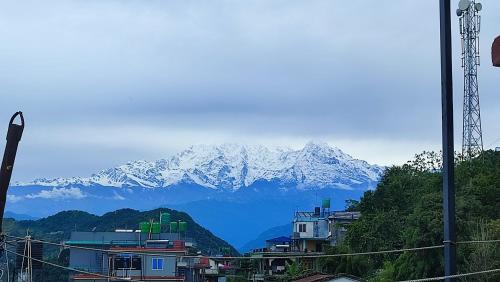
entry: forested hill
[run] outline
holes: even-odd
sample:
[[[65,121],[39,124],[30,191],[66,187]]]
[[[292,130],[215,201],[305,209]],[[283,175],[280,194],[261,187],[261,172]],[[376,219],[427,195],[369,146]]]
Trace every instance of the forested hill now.
[[[362,215],[360,219],[349,227],[348,235],[343,245],[331,250],[332,253],[359,252],[439,245],[443,244],[442,185],[442,177],[438,155],[434,153],[425,153],[417,156],[415,160],[405,165],[393,167],[387,170],[376,190],[366,192],[359,202],[349,208],[361,211]],[[456,201],[458,241],[500,239],[500,152],[486,151],[483,155],[471,161],[459,162],[456,168]],[[400,254],[350,257],[341,259],[335,258],[323,260],[324,270],[330,272],[347,273],[366,278],[370,281],[394,281],[439,276],[443,275],[443,249],[434,249],[415,252],[407,252]],[[458,271],[461,273],[500,268],[500,245],[495,244],[458,244]],[[500,281],[500,275],[495,275],[470,277],[466,281]]]
[[[194,239],[199,249],[205,254],[216,253],[222,248],[229,247],[234,255],[238,252],[226,242],[212,234],[211,232],[198,224],[186,213],[164,208],[141,212],[133,209],[122,209],[99,216],[80,211],[68,211],[60,212],[52,216],[37,220],[24,220],[18,221],[11,219],[4,220],[4,230],[7,234],[21,236],[25,236],[27,231],[36,238],[56,242],[69,239],[71,231],[92,231],[95,227],[95,231],[113,231],[116,229],[137,229],[139,222],[146,221],[153,219],[158,221],[160,212],[167,212],[171,214],[171,220],[175,221],[180,220],[188,223],[188,229],[185,236]]]

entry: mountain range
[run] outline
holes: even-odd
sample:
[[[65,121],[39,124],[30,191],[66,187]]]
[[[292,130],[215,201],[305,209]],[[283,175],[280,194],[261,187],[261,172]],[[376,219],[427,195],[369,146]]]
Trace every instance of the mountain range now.
[[[346,199],[358,199],[367,189],[374,189],[385,168],[369,164],[365,161],[356,159],[337,148],[324,143],[310,142],[297,151],[290,148],[232,144],[192,146],[168,158],[152,161],[134,161],[112,168],[103,170],[88,177],[37,179],[26,183],[17,182],[9,189],[7,211],[38,217],[43,217],[64,210],[76,209],[99,214],[126,207],[142,210],[160,207],[169,207],[188,212],[196,220],[222,238],[237,246],[242,246],[268,228],[290,221],[296,209],[311,209],[323,198],[330,198],[334,209],[342,209]]]
[[[203,145],[193,146],[167,159],[162,159],[155,161],[133,161],[117,167],[104,170],[89,177],[82,177],[47,179],[39,179],[26,183],[15,183],[19,186],[33,185],[54,187],[83,186],[127,187],[166,188],[182,183],[193,183],[210,189],[234,191],[250,186],[258,181],[277,181],[282,187],[315,188],[334,187],[344,189],[350,189],[354,186],[376,182],[384,168],[375,165],[371,165],[364,161],[355,159],[337,148],[329,146],[325,143],[316,143],[310,142],[302,150],[293,150],[288,148],[227,144],[216,146]]]

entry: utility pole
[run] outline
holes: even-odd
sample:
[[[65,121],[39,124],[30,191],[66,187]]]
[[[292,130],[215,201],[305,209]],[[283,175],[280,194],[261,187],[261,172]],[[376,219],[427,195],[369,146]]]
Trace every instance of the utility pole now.
[[[453,115],[453,91],[452,68],[451,24],[451,13],[450,0],[440,0],[440,34],[441,56],[441,81],[442,115],[442,137],[443,159],[443,205],[444,227],[444,261],[445,265],[444,274],[448,276],[456,274],[456,251],[455,204],[454,165],[454,148]],[[453,278],[446,278],[445,281],[449,282],[456,281]]]

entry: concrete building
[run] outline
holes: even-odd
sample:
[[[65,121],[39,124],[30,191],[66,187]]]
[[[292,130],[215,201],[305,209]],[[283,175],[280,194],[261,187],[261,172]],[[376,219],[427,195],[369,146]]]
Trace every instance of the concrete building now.
[[[356,220],[360,218],[361,215],[360,212],[333,212],[328,216],[329,234],[329,243],[331,246],[335,246],[341,243],[345,236],[347,232],[347,226]]]
[[[291,246],[292,240],[288,237],[283,236],[275,238],[267,240],[266,241],[266,247],[267,251],[272,252],[288,252],[291,250]]]
[[[70,260],[69,267],[107,276],[146,281],[208,281],[202,280],[206,270],[211,268],[210,263],[202,257],[182,258],[187,255],[188,249],[193,247],[192,240],[178,240],[178,234],[168,233],[159,233],[155,234],[136,232],[129,230],[123,230],[119,232],[72,232],[70,240],[64,243],[67,245],[81,248],[70,248]],[[94,275],[75,273],[70,277],[70,281],[113,281]],[[98,250],[84,249],[83,248],[92,248]],[[219,279],[210,279],[215,282]]]
[[[344,238],[347,232],[347,226],[361,217],[359,212],[334,211],[329,210],[330,202],[323,200],[323,208],[317,207],[312,211],[299,211],[294,214],[292,237],[279,237],[266,240],[266,247],[259,249],[255,249],[249,256],[256,259],[257,264],[255,273],[249,279],[256,281],[265,281],[270,277],[278,277],[285,274],[287,265],[294,262],[300,264],[313,271],[321,271],[318,261],[314,256],[308,257],[303,255],[321,254],[325,251],[327,246],[334,246],[340,244]],[[316,281],[344,281],[343,278],[328,276],[318,277],[325,280],[313,280]],[[328,280],[329,278],[341,280]]]
[[[324,244],[328,244],[329,232],[329,221],[328,219],[329,213],[323,211],[323,213],[319,207],[316,207],[314,212],[306,212],[300,211],[295,213],[293,221],[293,233],[292,238],[295,251],[304,252],[322,252]]]
[[[260,280],[267,276],[278,276],[284,274],[287,263],[291,263],[294,259],[278,258],[280,259],[272,258],[272,257],[277,255],[281,256],[285,256],[289,255],[292,256],[295,254],[290,253],[292,240],[288,237],[283,236],[274,238],[266,240],[266,247],[262,249],[257,249],[252,252],[251,257],[256,258],[263,258],[258,260],[258,266],[257,275],[251,279]]]
[[[317,260],[312,258],[308,258],[298,257],[304,253],[298,252],[266,252],[265,249],[258,249],[250,254],[250,257],[255,259],[257,266],[254,274],[250,277],[247,278],[252,281],[268,281],[270,277],[277,278],[281,277],[285,274],[287,265],[295,262],[300,264],[305,265],[310,269],[315,269],[316,271],[318,267]]]
[[[293,233],[292,237],[293,243],[293,250],[301,252],[325,252],[325,246],[334,246],[339,244],[345,236],[347,229],[345,227],[361,217],[359,212],[334,211],[330,211],[326,209],[321,210],[319,207],[316,207],[314,212],[296,212],[293,221]]]

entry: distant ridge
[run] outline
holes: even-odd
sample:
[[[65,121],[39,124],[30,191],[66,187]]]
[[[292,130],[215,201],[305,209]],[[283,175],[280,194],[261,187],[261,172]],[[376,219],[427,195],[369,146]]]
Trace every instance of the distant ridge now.
[[[250,252],[254,249],[260,248],[264,248],[267,240],[278,237],[283,236],[287,237],[291,236],[292,231],[294,226],[290,223],[278,226],[269,229],[263,232],[255,239],[248,242],[239,248],[239,251],[242,253]]]
[[[236,246],[242,246],[267,229],[288,222],[296,209],[311,209],[323,198],[331,198],[332,208],[341,209],[345,207],[345,201],[349,199],[359,200],[365,191],[374,189],[386,169],[352,157],[341,150],[325,143],[310,142],[301,149],[230,144],[193,146],[168,158],[152,161],[135,161],[99,172],[89,177],[40,179],[27,183],[15,183],[9,190],[7,198],[7,211],[41,217],[65,210],[75,209],[100,214],[122,208],[132,208],[140,210],[168,207],[187,212],[194,218],[213,232]],[[227,224],[230,217],[232,223]]]
[[[14,236],[22,236],[26,235],[27,230],[32,234],[36,235],[38,239],[43,239],[51,241],[60,241],[69,239],[72,231],[106,231],[110,232],[116,229],[137,229],[139,226],[139,222],[157,218],[161,212],[169,212],[173,221],[181,220],[188,223],[188,227],[186,236],[195,240],[204,254],[209,254],[218,252],[221,247],[230,247],[232,254],[239,254],[233,247],[223,240],[217,237],[193,220],[187,213],[178,211],[171,209],[162,208],[148,211],[139,211],[131,209],[122,209],[110,212],[99,216],[85,212],[73,210],[59,212],[48,217],[35,220],[18,220],[8,219],[5,223],[4,229],[7,234]]]

